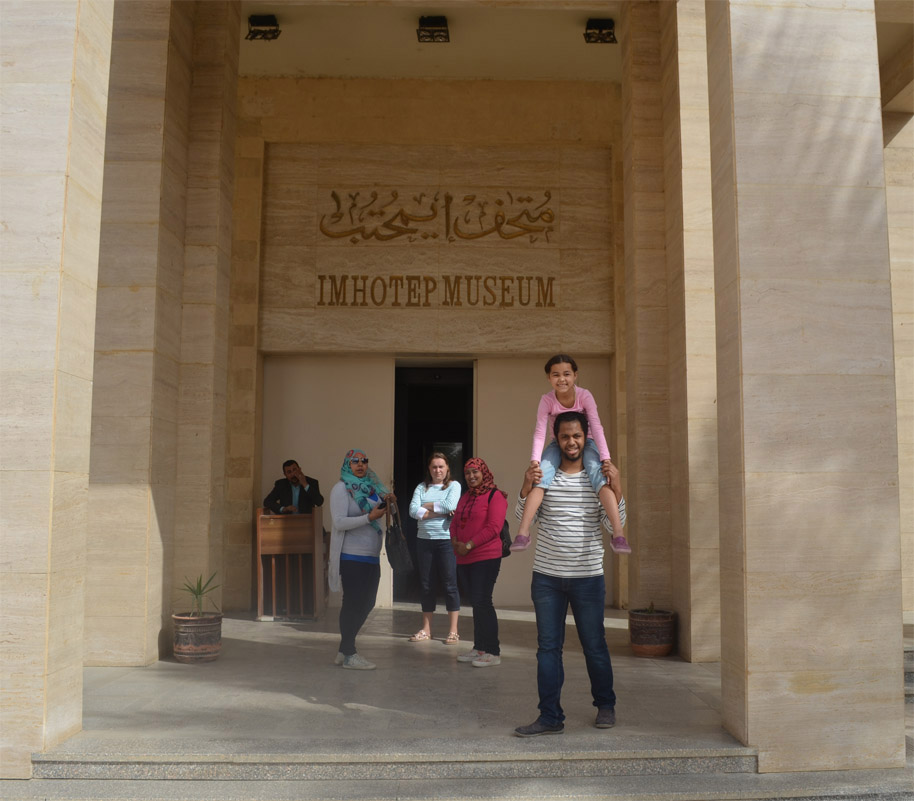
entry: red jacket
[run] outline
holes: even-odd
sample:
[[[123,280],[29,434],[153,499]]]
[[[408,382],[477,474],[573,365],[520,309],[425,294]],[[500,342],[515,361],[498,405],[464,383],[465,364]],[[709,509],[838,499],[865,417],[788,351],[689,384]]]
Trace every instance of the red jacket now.
[[[507,506],[507,498],[501,490],[496,489],[493,493],[487,493],[477,496],[468,492],[462,495],[450,523],[450,534],[452,540],[465,543],[472,540],[474,546],[465,556],[457,555],[457,564],[467,564],[484,560],[500,558],[502,554],[502,545],[500,533],[506,518]],[[465,522],[461,522],[463,515],[467,518]]]

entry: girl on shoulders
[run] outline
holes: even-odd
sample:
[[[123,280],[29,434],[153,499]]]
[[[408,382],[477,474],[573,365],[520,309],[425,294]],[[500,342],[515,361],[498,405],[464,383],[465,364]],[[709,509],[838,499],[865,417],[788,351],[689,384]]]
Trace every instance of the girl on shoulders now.
[[[583,457],[584,468],[613,528],[613,534],[610,545],[614,553],[630,553],[631,549],[624,535],[615,496],[607,484],[607,476],[611,462],[610,455],[594,398],[588,390],[576,386],[578,367],[574,359],[567,354],[558,354],[549,359],[545,366],[545,372],[553,390],[543,395],[538,406],[531,458],[531,466],[540,468],[543,479],[529,492],[518,533],[511,547],[512,552],[529,548],[531,526],[544,495],[545,489],[549,487],[561,462],[561,453],[554,439],[544,448],[547,432],[551,432],[556,415],[569,411],[581,412],[587,416],[590,435],[587,439]]]

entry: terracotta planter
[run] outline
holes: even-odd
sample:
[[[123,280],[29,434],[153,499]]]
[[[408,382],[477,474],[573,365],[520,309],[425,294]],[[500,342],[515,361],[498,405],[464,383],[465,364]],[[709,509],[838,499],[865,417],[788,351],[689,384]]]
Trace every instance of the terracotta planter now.
[[[648,657],[659,657],[666,656],[672,652],[675,643],[676,627],[676,613],[671,611],[642,609],[629,611],[629,620],[630,640],[633,653],[637,656]]]
[[[214,613],[201,616],[193,616],[188,613],[172,615],[174,627],[174,656],[177,661],[185,663],[195,663],[213,661],[218,657],[221,650],[221,636],[222,614]]]

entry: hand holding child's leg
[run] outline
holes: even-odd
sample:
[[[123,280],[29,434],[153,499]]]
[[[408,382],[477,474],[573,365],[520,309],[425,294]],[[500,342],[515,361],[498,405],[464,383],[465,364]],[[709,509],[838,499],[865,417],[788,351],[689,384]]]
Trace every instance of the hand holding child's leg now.
[[[536,514],[542,502],[544,495],[544,489],[537,487],[531,489],[526,498],[524,509],[518,533],[510,547],[511,552],[516,551],[524,550],[530,546],[530,530]],[[533,460],[531,467],[538,468],[539,464]]]
[[[622,525],[619,513],[618,502],[614,493],[609,485],[604,485],[599,492],[598,496],[608,517],[613,530],[610,546],[614,553],[622,553],[626,554],[631,553],[631,548],[622,532]]]

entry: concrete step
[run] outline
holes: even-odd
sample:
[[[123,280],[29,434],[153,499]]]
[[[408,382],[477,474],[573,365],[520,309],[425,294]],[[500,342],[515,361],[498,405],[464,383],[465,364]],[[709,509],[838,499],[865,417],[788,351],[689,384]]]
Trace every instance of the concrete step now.
[[[404,780],[421,778],[426,780],[541,779],[663,775],[751,773],[757,772],[757,752],[748,748],[673,749],[564,751],[553,746],[522,752],[459,754],[448,753],[406,754],[268,754],[262,755],[220,754],[195,755],[181,754],[124,755],[104,754],[46,754],[33,756],[33,777],[43,779],[142,780],[352,781]]]
[[[0,782],[0,796],[7,801],[146,801],[214,801],[405,801],[606,801],[767,801],[775,799],[797,801],[910,801],[914,795],[914,782],[910,768],[891,771],[829,771],[813,773],[764,774],[748,773],[724,774],[683,774],[659,776],[619,776],[611,778],[494,779],[322,781],[177,781],[69,780],[55,779]]]

